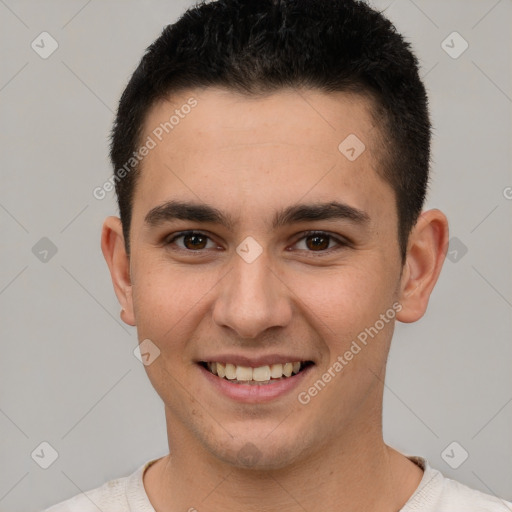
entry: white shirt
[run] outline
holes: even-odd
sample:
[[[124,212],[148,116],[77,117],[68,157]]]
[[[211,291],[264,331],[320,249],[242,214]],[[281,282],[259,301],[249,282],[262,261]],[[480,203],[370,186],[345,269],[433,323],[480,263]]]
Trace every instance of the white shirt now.
[[[426,459],[416,456],[406,456],[423,469],[424,474],[419,486],[400,511],[405,512],[512,512],[512,503],[476,490],[458,482],[443,476],[441,472],[431,467]],[[143,475],[148,466],[160,459],[154,459],[140,466],[135,472],[128,476],[112,480],[95,489],[81,494],[51,507],[42,512],[98,512],[98,508],[103,512],[155,512],[146,493],[143,483]]]

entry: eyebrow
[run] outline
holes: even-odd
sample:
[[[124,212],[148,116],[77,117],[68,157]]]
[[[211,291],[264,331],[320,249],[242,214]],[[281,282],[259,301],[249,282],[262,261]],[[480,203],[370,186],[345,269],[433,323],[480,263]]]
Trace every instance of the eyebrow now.
[[[326,203],[300,204],[292,205],[275,213],[272,223],[273,229],[296,223],[308,221],[334,220],[338,219],[347,220],[360,225],[364,225],[370,222],[370,216],[364,211],[340,202],[334,201]],[[147,213],[144,220],[145,224],[151,227],[157,227],[165,223],[175,220],[183,220],[201,223],[212,223],[222,225],[232,231],[237,223],[234,218],[216,208],[206,204],[193,202],[172,200],[155,207]]]

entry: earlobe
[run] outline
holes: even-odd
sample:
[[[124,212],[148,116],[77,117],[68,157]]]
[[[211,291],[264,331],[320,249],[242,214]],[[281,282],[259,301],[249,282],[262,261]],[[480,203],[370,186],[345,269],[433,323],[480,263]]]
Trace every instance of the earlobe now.
[[[122,320],[129,325],[135,326],[135,317],[134,312],[129,258],[126,252],[121,220],[117,217],[110,216],[106,218],[103,225],[101,240],[101,248],[106,261],[109,268],[115,292],[122,309],[120,315]]]
[[[401,280],[400,293],[400,302],[403,309],[395,316],[399,321],[407,323],[419,320],[424,314],[427,308],[430,295],[440,274],[445,257],[448,240],[448,222],[446,217],[440,210],[434,209],[422,213],[419,218],[409,237],[407,256]]]

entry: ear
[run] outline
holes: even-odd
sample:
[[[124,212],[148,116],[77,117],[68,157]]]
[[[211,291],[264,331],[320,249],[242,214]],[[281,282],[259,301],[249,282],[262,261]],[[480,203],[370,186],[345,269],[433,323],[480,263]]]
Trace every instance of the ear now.
[[[109,216],[105,220],[103,226],[101,240],[101,248],[106,261],[109,268],[114,288],[117,297],[122,308],[121,315],[121,319],[129,325],[135,326],[135,319],[132,294],[132,286],[130,272],[130,261],[125,249],[125,244],[121,221],[118,217]]]
[[[431,293],[440,274],[448,245],[448,222],[446,217],[440,210],[434,209],[422,213],[419,218],[409,237],[406,260],[400,284],[400,302],[403,309],[395,315],[398,320],[406,323],[418,321],[425,313]]]

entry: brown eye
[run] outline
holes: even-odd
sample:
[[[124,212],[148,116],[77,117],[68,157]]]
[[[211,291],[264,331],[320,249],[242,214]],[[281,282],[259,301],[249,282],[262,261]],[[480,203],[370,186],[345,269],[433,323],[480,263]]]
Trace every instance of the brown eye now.
[[[317,234],[306,237],[306,246],[310,249],[314,251],[319,250],[324,250],[329,247],[329,243],[330,237],[326,235]]]
[[[327,253],[350,246],[350,243],[342,238],[337,237],[326,232],[316,231],[302,233],[303,236],[296,242],[295,247],[302,251],[305,251],[311,253],[315,252],[318,253]]]
[[[192,250],[197,249],[204,249],[206,245],[207,237],[200,234],[189,234],[183,236],[183,242],[185,247]]]
[[[166,246],[175,246],[180,250],[192,252],[198,252],[204,249],[211,249],[216,247],[216,245],[210,238],[210,237],[200,232],[189,231],[180,233],[177,234],[166,242]]]

